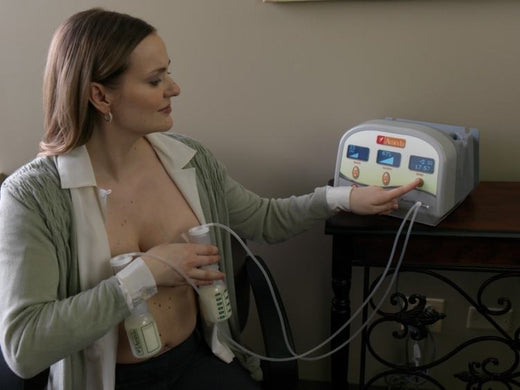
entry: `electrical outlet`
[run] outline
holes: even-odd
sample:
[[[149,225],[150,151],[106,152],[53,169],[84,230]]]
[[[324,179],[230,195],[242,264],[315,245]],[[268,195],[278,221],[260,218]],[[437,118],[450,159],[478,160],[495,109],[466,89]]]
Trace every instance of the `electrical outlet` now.
[[[430,307],[434,309],[436,312],[445,314],[445,299],[433,298],[427,298],[426,301],[426,307]],[[440,333],[442,330],[443,319],[437,321],[433,324],[428,327],[431,332],[434,333]]]
[[[493,325],[488,322],[486,318],[479,313],[475,307],[471,306],[468,309],[467,319],[466,324],[466,328],[471,329],[478,329],[482,330],[487,329],[495,329]],[[491,316],[496,323],[506,331],[511,330],[512,324],[513,310],[510,311],[502,315],[495,316]],[[500,310],[500,308],[488,308],[493,311]]]

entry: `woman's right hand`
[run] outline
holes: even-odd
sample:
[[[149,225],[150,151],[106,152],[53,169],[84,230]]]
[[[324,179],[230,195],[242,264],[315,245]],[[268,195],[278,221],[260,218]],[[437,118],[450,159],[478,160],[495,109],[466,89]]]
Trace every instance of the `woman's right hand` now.
[[[398,199],[408,192],[414,189],[422,183],[422,179],[418,178],[409,183],[402,186],[387,190],[381,187],[376,186],[356,187],[352,188],[350,196],[350,201],[351,211],[356,214],[362,215],[377,214],[388,214],[397,209],[398,209]]]
[[[223,279],[225,275],[221,272],[203,269],[201,267],[217,263],[220,258],[217,247],[212,245],[202,244],[180,243],[162,244],[152,248],[145,253],[151,256],[142,255],[141,256],[150,270],[158,286],[166,286],[170,287],[184,285],[188,284],[184,277],[174,270],[174,268],[179,269],[197,285],[206,285],[210,284],[215,280]],[[166,264],[154,257],[154,255],[164,260]]]

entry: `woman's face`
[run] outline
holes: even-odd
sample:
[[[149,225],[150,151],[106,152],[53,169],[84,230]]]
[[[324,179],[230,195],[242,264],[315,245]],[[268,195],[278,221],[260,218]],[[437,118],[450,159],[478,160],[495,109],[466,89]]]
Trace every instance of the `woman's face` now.
[[[170,102],[171,97],[179,95],[181,89],[169,76],[168,69],[170,62],[165,45],[161,38],[155,33],[148,36],[139,43],[130,56],[128,70],[122,75],[120,85],[113,92],[113,102],[110,107],[113,115],[113,125],[140,135],[154,132],[165,131],[171,128],[173,124]]]

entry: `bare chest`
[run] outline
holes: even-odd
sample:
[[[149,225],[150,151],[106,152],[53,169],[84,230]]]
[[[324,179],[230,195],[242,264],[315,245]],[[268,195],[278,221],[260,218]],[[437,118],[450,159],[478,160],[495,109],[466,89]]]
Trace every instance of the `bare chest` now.
[[[120,186],[112,191],[107,200],[106,225],[112,255],[134,251],[145,251],[157,245],[181,241],[181,234],[199,223],[190,206],[177,186],[165,172],[158,172],[151,177],[144,179],[137,185]]]

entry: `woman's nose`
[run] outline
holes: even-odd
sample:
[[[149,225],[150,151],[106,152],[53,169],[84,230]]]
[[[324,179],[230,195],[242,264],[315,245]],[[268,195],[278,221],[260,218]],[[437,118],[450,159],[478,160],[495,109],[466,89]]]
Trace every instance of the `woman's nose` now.
[[[176,96],[177,96],[181,93],[179,85],[176,82],[170,78],[168,79],[169,83],[168,87],[165,91],[165,95],[167,95],[167,97]]]

